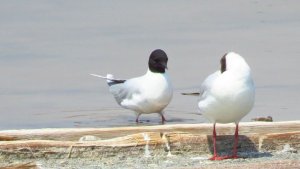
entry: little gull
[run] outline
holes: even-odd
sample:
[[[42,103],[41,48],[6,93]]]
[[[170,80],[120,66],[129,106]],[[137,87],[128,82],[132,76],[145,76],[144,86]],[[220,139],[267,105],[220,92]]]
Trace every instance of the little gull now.
[[[224,55],[220,60],[221,68],[217,71],[207,77],[201,86],[199,96],[200,94],[198,105],[200,109],[201,114],[213,123],[213,138],[214,154],[211,160],[220,160],[232,158],[238,158],[237,154],[238,136],[238,125],[241,119],[250,112],[254,104],[255,96],[255,88],[254,83],[251,76],[251,72],[250,68],[246,62],[243,57],[236,53],[231,52]],[[217,154],[216,145],[216,123],[235,123],[236,125],[234,141],[233,154],[232,156],[226,156],[222,157]]]
[[[142,114],[159,113],[161,116],[163,124],[166,120],[163,114],[163,110],[170,102],[172,98],[173,92],[172,86],[167,71],[167,66],[168,58],[165,52],[161,48],[153,51],[150,55],[148,63],[148,69],[145,75],[138,77],[126,80],[115,79],[112,74],[107,74],[107,76],[104,76],[93,74],[90,75],[106,79],[109,87],[109,90],[112,94],[116,100],[119,105],[124,108],[132,110],[136,113],[136,122],[138,123],[139,116]]]

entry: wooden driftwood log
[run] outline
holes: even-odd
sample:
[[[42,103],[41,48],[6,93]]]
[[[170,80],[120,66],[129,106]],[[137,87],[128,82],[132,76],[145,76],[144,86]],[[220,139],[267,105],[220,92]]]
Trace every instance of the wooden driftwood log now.
[[[174,154],[189,153],[206,154],[212,152],[212,124],[179,124],[177,125],[167,125],[134,127],[103,128],[67,129],[45,129],[23,130],[14,130],[0,131],[0,158],[6,156],[18,158],[48,158],[99,157],[108,157],[122,154],[134,156],[146,153],[146,149],[153,154],[166,154],[170,153]],[[249,122],[240,124],[239,152],[277,151],[281,150],[287,144],[298,152],[300,148],[300,121],[293,121],[291,122]],[[235,127],[233,124],[217,124],[218,139],[217,145],[220,152],[230,152],[233,144],[233,135]]]

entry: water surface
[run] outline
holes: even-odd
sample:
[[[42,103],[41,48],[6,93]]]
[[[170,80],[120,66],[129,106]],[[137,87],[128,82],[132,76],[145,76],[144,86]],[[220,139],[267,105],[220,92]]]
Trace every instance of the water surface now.
[[[119,78],[129,78],[142,75],[146,72],[148,58],[151,51],[157,48],[164,49],[169,57],[169,71],[174,87],[174,98],[166,110],[167,123],[201,123],[206,121],[203,117],[195,114],[197,110],[197,97],[186,97],[179,94],[184,91],[196,91],[205,77],[219,68],[219,58],[228,51],[235,51],[245,57],[252,69],[255,82],[257,87],[256,102],[254,108],[242,121],[249,121],[255,117],[271,115],[275,121],[290,120],[299,120],[300,80],[299,74],[300,52],[300,1],[274,1],[270,0],[262,1],[250,0],[244,1],[232,0],[224,2],[216,1],[181,1],[177,0],[161,1],[140,1],[136,0],[126,1],[77,1],[33,0],[23,1],[9,0],[0,2],[0,103],[0,129],[68,127],[103,127],[136,125],[134,113],[120,108],[109,93],[105,82],[89,75],[89,73],[105,74],[112,73]],[[141,115],[142,125],[154,125],[160,122],[158,115]]]

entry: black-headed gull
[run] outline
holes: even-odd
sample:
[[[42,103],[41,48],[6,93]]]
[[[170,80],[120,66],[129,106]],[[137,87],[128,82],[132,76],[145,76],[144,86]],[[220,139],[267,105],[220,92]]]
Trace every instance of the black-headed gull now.
[[[167,71],[167,66],[168,58],[165,52],[161,49],[157,49],[152,52],[149,58],[148,65],[148,69],[145,75],[138,77],[126,80],[114,79],[113,75],[109,74],[105,77],[100,75],[92,74],[91,75],[99,77],[106,79],[109,86],[109,90],[113,95],[119,105],[124,108],[132,110],[136,113],[136,122],[138,123],[139,116],[142,114],[158,113],[161,115],[163,124],[165,122],[165,118],[163,114],[163,110],[170,102],[172,98],[173,92],[172,86]]]
[[[231,158],[238,158],[237,154],[238,136],[238,125],[241,119],[250,112],[254,104],[255,96],[255,88],[254,83],[251,76],[251,72],[250,68],[246,62],[243,57],[236,53],[231,52],[224,55],[220,61],[221,65],[221,69],[212,74],[207,77],[201,86],[200,92],[200,96],[199,100],[198,105],[203,116],[213,123],[213,138],[214,154],[211,160],[219,160]],[[232,123],[233,121],[236,125],[234,146],[233,149],[233,156],[223,156],[225,157],[218,156],[216,148],[216,123]]]

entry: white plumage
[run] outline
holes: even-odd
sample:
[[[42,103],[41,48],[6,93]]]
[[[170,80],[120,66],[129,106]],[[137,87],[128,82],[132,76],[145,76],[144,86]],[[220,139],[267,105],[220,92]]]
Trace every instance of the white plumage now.
[[[162,122],[166,121],[163,115],[163,110],[170,102],[172,98],[173,92],[172,86],[167,71],[166,72],[168,58],[164,51],[157,49],[151,53],[148,64],[150,65],[145,75],[131,79],[125,80],[114,79],[113,75],[109,74],[105,77],[100,75],[92,74],[91,75],[107,79],[107,82],[109,86],[109,90],[112,94],[116,100],[118,104],[124,108],[132,110],[137,114],[136,122],[138,122],[138,119],[141,114],[158,113],[162,116]]]
[[[203,83],[200,90],[200,97],[198,105],[202,114],[213,123],[229,123],[233,122],[238,123],[252,108],[254,103],[255,89],[253,81],[251,76],[251,72],[249,66],[241,56],[233,52],[231,52],[226,55],[226,69],[223,73],[219,70],[207,77]]]
[[[236,148],[238,139],[238,124],[241,119],[250,112],[253,106],[255,98],[255,89],[253,81],[251,76],[251,72],[250,68],[246,62],[243,57],[236,53],[231,52],[224,55],[221,60],[221,69],[207,77],[201,86],[200,91],[200,96],[199,100],[198,105],[202,114],[210,121],[214,124],[214,130],[213,134],[214,138],[214,156],[211,160],[225,159],[218,156],[216,152],[215,141],[216,137],[215,126],[216,123],[230,123],[234,122],[236,124],[235,143],[233,155],[229,158],[237,158],[237,152]]]
[[[127,80],[123,83],[118,84],[110,86],[109,90],[113,95],[117,101],[122,107],[133,110],[139,114],[158,113],[162,113],[162,110],[168,105],[171,100],[173,91],[169,77],[167,73],[162,74],[158,73],[154,73],[148,70],[146,74],[140,77],[134,78]]]

